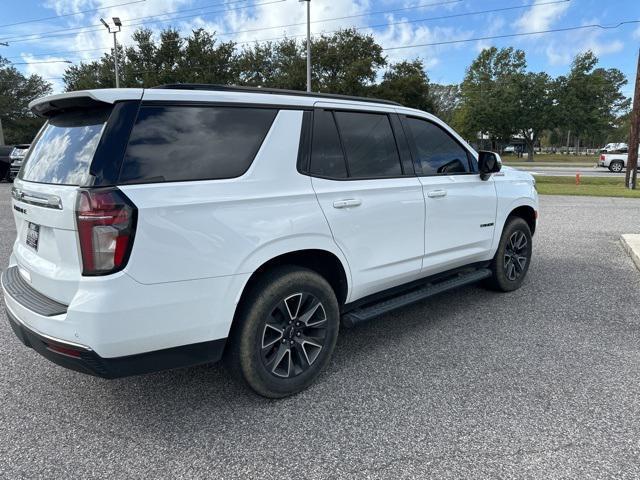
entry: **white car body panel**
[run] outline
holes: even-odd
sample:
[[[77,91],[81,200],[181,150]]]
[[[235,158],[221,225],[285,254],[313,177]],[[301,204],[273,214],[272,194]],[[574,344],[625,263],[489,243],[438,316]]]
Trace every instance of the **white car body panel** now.
[[[486,260],[490,251],[494,236],[497,203],[494,183],[491,178],[485,181],[481,180],[478,175],[447,175],[443,176],[418,177],[423,186],[426,203],[425,250],[423,272],[428,275],[438,273],[467,264]]]
[[[367,295],[419,278],[424,250],[424,200],[420,183],[416,177],[390,179],[338,181],[319,178],[312,178],[313,186],[337,244],[348,260],[351,271],[353,288],[348,298],[351,302]],[[334,206],[344,201],[360,202],[352,207],[340,208]]]

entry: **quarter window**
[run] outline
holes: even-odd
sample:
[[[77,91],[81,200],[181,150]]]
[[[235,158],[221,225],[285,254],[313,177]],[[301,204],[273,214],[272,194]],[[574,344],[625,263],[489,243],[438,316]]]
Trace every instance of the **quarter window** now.
[[[470,172],[468,155],[466,150],[449,134],[436,124],[427,121],[414,118],[407,118],[407,122],[414,141],[417,158],[421,166],[423,175],[445,175],[466,173]]]
[[[392,129],[387,114],[382,114],[339,111],[335,115],[347,160],[350,178],[368,178],[402,176],[402,171],[399,156]]]
[[[331,178],[347,178],[347,173],[346,166],[340,140],[333,116],[332,112],[325,110],[316,110],[314,117],[310,171],[314,175]]]
[[[277,113],[275,109],[227,107],[157,106],[142,106],[131,134],[120,174],[120,182],[128,183],[162,182],[232,178],[242,175],[250,166],[273,122]]]

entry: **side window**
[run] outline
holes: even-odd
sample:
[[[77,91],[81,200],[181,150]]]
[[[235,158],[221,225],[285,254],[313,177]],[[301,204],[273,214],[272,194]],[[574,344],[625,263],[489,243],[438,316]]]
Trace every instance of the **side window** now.
[[[347,171],[339,136],[335,123],[332,112],[325,110],[316,110],[314,114],[310,169],[311,174],[331,178],[347,178]]]
[[[348,164],[349,176],[353,178],[365,178],[402,176],[402,171],[399,156],[392,129],[387,114],[382,114],[339,111],[334,113],[338,125]]]
[[[250,166],[273,122],[277,113],[275,109],[231,107],[150,106],[143,106],[140,110],[130,136],[120,175],[120,183],[162,182],[232,178],[242,175]]]
[[[422,169],[423,175],[444,175],[466,173],[470,172],[468,156],[467,151],[458,142],[439,126],[431,122],[414,118],[407,118],[406,120],[413,138],[418,159]]]

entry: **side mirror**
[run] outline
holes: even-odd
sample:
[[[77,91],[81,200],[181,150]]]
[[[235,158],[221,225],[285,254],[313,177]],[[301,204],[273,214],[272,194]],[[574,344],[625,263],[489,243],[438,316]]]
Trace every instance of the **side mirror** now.
[[[480,176],[481,180],[488,180],[492,173],[496,173],[500,171],[502,166],[502,162],[500,156],[496,153],[488,151],[479,151],[478,163]]]

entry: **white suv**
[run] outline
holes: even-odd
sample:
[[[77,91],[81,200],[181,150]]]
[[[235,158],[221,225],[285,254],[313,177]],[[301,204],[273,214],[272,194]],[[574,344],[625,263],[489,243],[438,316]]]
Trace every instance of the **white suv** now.
[[[12,190],[17,236],[2,284],[9,321],[21,341],[58,365],[109,378],[226,359],[232,370],[259,394],[279,398],[308,387],[330,360],[340,326],[351,326],[448,289],[479,281],[506,292],[521,286],[529,267],[538,206],[534,180],[529,174],[502,167],[497,154],[475,151],[449,127],[430,114],[386,101],[288,91],[200,85],[171,85],[149,89],[112,89],[75,92],[41,98],[31,103],[33,112],[49,119],[33,143]]]

